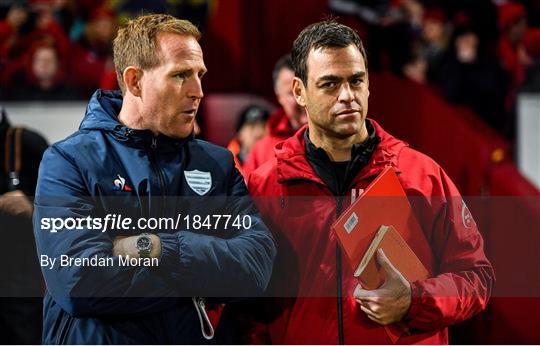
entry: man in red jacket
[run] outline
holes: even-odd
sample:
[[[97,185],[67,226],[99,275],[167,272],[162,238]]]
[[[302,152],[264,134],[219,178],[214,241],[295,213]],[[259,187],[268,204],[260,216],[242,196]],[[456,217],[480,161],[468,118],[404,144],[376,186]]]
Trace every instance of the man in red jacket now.
[[[243,173],[246,179],[250,173],[267,161],[273,158],[273,147],[278,143],[290,137],[302,126],[307,122],[306,114],[304,108],[297,104],[292,92],[292,83],[294,75],[290,53],[279,59],[274,66],[273,75],[274,90],[277,100],[281,107],[274,112],[269,118],[267,126],[267,135],[256,143],[247,158],[243,168]]]
[[[475,223],[454,184],[437,163],[386,132],[373,120],[367,118],[369,89],[366,54],[357,33],[348,27],[330,20],[310,25],[301,32],[293,44],[292,59],[295,73],[293,92],[298,104],[306,108],[309,123],[289,139],[276,145],[273,158],[250,175],[249,187],[268,226],[273,230],[280,249],[269,294],[279,298],[271,304],[267,318],[271,341],[279,344],[391,343],[383,326],[398,322],[405,332],[397,343],[413,343],[448,344],[447,326],[468,319],[484,309],[490,296],[494,278],[493,268],[483,252],[483,241]],[[423,232],[406,240],[431,273],[429,279],[408,282],[383,253],[378,253],[377,260],[386,272],[386,282],[378,289],[371,291],[362,289],[345,259],[330,227],[347,205],[351,194],[367,187],[387,165],[393,166],[406,193],[409,197]]]

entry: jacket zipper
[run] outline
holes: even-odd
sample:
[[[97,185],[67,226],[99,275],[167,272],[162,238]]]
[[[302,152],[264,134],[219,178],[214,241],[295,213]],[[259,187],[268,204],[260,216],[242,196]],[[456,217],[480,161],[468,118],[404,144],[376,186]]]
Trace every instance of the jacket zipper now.
[[[341,254],[341,250],[339,245],[336,241],[336,269],[337,291],[337,303],[338,325],[338,342],[341,346],[345,344],[344,336],[343,315],[342,289],[342,271]],[[336,209],[336,220],[341,215],[343,206],[341,197],[337,196],[336,199],[337,208]]]
[[[165,213],[166,198],[165,183],[164,184],[165,178],[164,180],[163,174],[161,170],[157,164],[157,156],[156,152],[157,146],[157,137],[153,137],[152,140],[151,146],[152,152],[152,164],[154,168],[157,173],[161,191],[162,193],[162,204],[160,212],[160,216],[163,217]]]
[[[68,334],[74,319],[71,315],[67,314],[67,318],[65,322],[64,322],[62,326],[57,344],[60,345],[64,345]]]

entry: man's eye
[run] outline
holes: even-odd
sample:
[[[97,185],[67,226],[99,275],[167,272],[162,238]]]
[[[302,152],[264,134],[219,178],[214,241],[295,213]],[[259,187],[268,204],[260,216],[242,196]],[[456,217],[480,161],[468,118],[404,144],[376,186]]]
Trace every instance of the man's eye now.
[[[320,86],[323,88],[327,89],[331,89],[335,87],[336,85],[336,83],[334,82],[326,82],[328,83],[324,83]]]
[[[184,79],[186,76],[186,74],[184,73],[176,73],[178,74],[174,74],[173,77],[176,78]]]
[[[354,79],[351,81],[351,85],[354,86],[360,86],[363,82],[363,80],[361,79]]]

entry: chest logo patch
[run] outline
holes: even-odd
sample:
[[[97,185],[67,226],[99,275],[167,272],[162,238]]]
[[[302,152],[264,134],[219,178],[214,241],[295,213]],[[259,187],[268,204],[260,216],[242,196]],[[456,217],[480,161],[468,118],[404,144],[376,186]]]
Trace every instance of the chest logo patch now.
[[[201,196],[205,195],[210,189],[212,185],[212,178],[210,173],[197,170],[193,170],[191,171],[184,171],[184,174],[186,181],[191,189],[196,193]]]
[[[124,178],[118,174],[116,179],[114,181],[114,190],[121,191],[132,191],[132,189],[128,184],[127,186],[126,182],[125,178]]]

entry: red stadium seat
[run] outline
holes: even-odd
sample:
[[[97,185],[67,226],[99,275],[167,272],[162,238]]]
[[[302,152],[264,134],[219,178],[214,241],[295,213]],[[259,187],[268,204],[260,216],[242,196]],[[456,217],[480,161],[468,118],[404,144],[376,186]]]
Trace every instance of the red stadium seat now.
[[[205,133],[206,140],[225,147],[234,136],[236,127],[240,114],[245,107],[255,104],[268,108],[271,113],[276,107],[265,99],[256,95],[244,93],[233,93],[229,94],[211,94],[204,97],[200,114]]]

